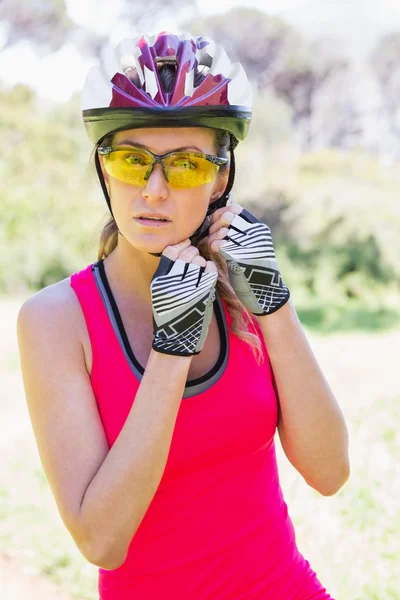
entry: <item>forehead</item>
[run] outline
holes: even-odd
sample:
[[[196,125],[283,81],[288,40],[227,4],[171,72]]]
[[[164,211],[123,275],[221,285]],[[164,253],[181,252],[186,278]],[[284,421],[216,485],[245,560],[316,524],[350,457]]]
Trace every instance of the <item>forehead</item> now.
[[[163,154],[180,147],[190,146],[196,146],[206,153],[213,153],[215,149],[215,134],[213,129],[205,127],[174,127],[170,128],[141,128],[121,131],[115,134],[113,138],[113,144],[116,145],[122,141],[127,140],[145,145],[148,149],[157,154]]]

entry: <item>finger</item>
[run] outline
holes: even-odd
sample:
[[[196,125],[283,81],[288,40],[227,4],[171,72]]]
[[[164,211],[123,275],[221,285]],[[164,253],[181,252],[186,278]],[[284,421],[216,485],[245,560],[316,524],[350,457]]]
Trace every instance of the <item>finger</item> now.
[[[214,233],[209,236],[208,235],[207,243],[210,249],[212,248],[212,243],[216,240],[222,240],[226,237],[225,236],[229,234],[229,229],[225,227],[223,227]]]
[[[237,203],[233,202],[231,203],[233,204],[228,205],[228,208],[233,212],[236,214],[239,214],[243,209],[243,207]]]
[[[219,219],[220,216],[225,212],[230,211],[228,212],[232,212],[235,214],[240,214],[240,213],[243,209],[243,207],[238,204],[234,203],[233,204],[217,209],[211,216],[211,223],[212,223]]]
[[[212,261],[206,261],[206,265],[205,270],[206,273],[214,273],[218,274],[218,270],[216,264]]]
[[[206,259],[199,255],[197,255],[191,260],[191,264],[195,264],[204,267],[206,266]]]
[[[199,249],[194,246],[191,246],[187,248],[180,252],[179,257],[180,259],[190,263],[195,256],[199,254]]]
[[[225,243],[225,240],[215,240],[211,243],[210,248],[211,252],[214,253],[220,252],[219,251],[220,247]]]
[[[219,219],[224,213],[230,210],[230,207],[226,206],[218,209],[213,213],[212,214],[210,218],[210,222],[213,223]]]
[[[234,219],[236,215],[232,211],[227,211],[221,215],[220,219],[219,219],[212,224],[209,229],[209,233],[211,234],[217,231],[222,227],[225,227],[230,225]]]
[[[162,255],[164,255],[172,260],[176,260],[178,257],[181,251],[190,246],[191,241],[188,239],[177,244],[168,246],[163,250]]]

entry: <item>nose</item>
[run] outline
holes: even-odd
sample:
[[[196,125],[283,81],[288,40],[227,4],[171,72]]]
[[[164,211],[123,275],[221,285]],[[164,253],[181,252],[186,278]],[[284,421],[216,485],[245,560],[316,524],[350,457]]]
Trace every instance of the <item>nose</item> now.
[[[155,164],[152,171],[150,176],[145,185],[142,192],[142,196],[149,201],[155,201],[165,199],[168,195],[168,184],[164,174],[163,169],[161,164]]]

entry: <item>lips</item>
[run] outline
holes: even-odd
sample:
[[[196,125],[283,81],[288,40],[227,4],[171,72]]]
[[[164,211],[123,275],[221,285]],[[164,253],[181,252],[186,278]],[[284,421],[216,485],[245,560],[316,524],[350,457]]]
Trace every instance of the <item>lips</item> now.
[[[146,213],[144,214],[138,215],[133,218],[139,219],[148,220],[169,221],[169,219],[164,215],[156,213]]]
[[[171,222],[169,221],[164,219],[152,218],[154,219],[142,217],[140,218],[134,217],[133,220],[135,222],[141,227],[154,230],[158,228],[161,228],[166,226]]]

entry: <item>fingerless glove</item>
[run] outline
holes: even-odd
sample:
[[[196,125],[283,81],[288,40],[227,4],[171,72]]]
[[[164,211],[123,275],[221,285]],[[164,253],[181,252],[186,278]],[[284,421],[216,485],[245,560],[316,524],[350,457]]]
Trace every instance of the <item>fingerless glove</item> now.
[[[235,216],[228,228],[229,232],[225,238],[225,242],[220,246],[219,251],[226,259],[229,272],[230,282],[236,294],[249,311],[256,315],[261,316],[273,313],[283,306],[289,299],[290,293],[283,281],[277,263],[273,246],[270,228],[245,209],[243,209],[240,214]]]
[[[182,356],[187,356],[199,354],[204,345],[212,315],[218,273],[205,272],[205,268],[195,264],[187,263],[181,259],[174,261],[162,255],[159,265],[152,279],[150,287],[151,291],[153,318],[154,338],[152,346],[154,350],[163,353]]]

